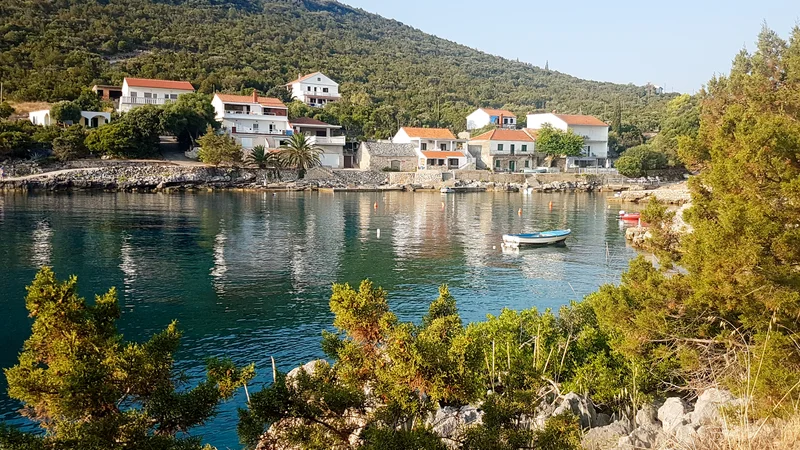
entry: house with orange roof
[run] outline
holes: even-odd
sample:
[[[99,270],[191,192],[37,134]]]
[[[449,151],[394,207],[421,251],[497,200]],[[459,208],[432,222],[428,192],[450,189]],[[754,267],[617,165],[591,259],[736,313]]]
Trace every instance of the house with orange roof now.
[[[303,133],[306,137],[309,144],[318,147],[323,151],[320,157],[321,165],[325,167],[334,168],[344,168],[345,157],[344,152],[344,147],[346,143],[346,137],[341,134],[341,126],[329,124],[316,119],[304,117],[298,117],[289,122],[294,133]]]
[[[219,93],[215,94],[212,101],[216,114],[216,119],[220,122],[222,131],[231,135],[246,151],[260,145],[269,148],[276,148],[291,135],[292,131],[288,118],[288,108],[280,99],[268,97],[262,97],[254,90],[251,95],[245,96]]]
[[[479,158],[477,169],[489,169],[499,172],[515,172],[535,168],[540,164],[543,159],[540,155],[535,154],[535,147],[536,131],[528,129],[522,130],[497,128],[469,139],[468,146],[469,152]]]
[[[401,127],[392,140],[393,143],[404,144],[412,144],[417,154],[418,160],[417,168],[421,170],[455,170],[467,167],[471,159],[463,150],[463,146],[466,141],[458,138],[448,129],[442,128]]]
[[[571,130],[584,138],[584,153],[579,157],[568,157],[566,169],[574,169],[584,167],[600,167],[608,165],[608,139],[609,125],[594,116],[586,115],[574,115],[551,113],[529,114],[527,118],[527,126],[533,129],[541,129],[546,123],[557,129],[565,131]]]
[[[126,112],[136,107],[144,105],[162,105],[176,100],[181,95],[195,92],[193,85],[186,81],[175,81],[127,77],[124,78],[118,108],[118,112]]]
[[[287,84],[286,86],[293,98],[313,107],[321,107],[330,102],[338,101],[341,97],[339,93],[339,84],[320,72],[315,72],[310,74],[304,75],[300,74],[297,79]]]
[[[480,108],[467,116],[467,130],[473,130],[482,128],[489,125],[494,125],[503,128],[509,128],[513,129],[517,127],[516,115],[508,110],[487,108]]]

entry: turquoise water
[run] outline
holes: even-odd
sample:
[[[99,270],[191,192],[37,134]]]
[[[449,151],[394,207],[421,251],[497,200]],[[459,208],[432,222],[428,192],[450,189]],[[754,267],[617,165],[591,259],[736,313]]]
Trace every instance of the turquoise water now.
[[[389,291],[391,308],[404,320],[417,320],[436,296],[439,284],[449,283],[465,321],[479,320],[504,308],[556,308],[591,292],[604,283],[615,282],[635,252],[625,246],[624,234],[604,194],[543,194],[495,193],[442,195],[437,193],[226,193],[200,194],[133,194],[79,193],[54,195],[0,194],[0,309],[4,326],[0,327],[0,367],[12,366],[31,326],[24,307],[25,288],[41,265],[52,265],[60,279],[76,273],[82,295],[90,299],[116,285],[123,313],[118,326],[127,339],[142,341],[177,318],[184,333],[179,367],[196,377],[206,356],[227,356],[242,364],[254,362],[259,373],[257,386],[269,380],[271,355],[283,371],[320,356],[320,330],[330,327],[332,316],[328,307],[331,283],[371,279]],[[573,234],[565,247],[546,247],[505,254],[499,248],[503,233],[571,227]],[[236,434],[236,408],[244,405],[243,393],[221,407],[218,417],[192,434],[204,434],[205,441],[220,448],[240,448]],[[0,419],[22,424],[15,411],[20,406],[7,398],[5,380],[0,376]]]

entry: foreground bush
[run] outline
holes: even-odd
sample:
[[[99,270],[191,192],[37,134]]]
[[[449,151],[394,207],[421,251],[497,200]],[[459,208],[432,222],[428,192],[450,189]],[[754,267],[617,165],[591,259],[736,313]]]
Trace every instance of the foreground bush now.
[[[17,365],[5,371],[9,386],[9,396],[23,402],[22,414],[39,425],[46,435],[36,437],[0,427],[0,448],[49,448],[112,449],[135,448],[162,449],[201,449],[200,438],[186,437],[185,432],[214,416],[218,403],[231,397],[235,390],[254,377],[252,366],[238,369],[230,361],[212,359],[208,362],[206,379],[193,388],[187,389],[181,375],[174,368],[173,356],[179,346],[181,335],[174,322],[163,331],[142,344],[123,341],[114,325],[120,314],[115,289],[95,298],[93,306],[77,296],[77,279],[73,277],[64,282],[58,282],[49,267],[39,272],[28,290],[26,306],[33,320],[32,335],[25,343]]]
[[[645,144],[629,148],[619,157],[615,163],[615,167],[621,175],[632,178],[638,178],[646,175],[648,170],[657,170],[666,168],[668,162],[665,154],[654,149],[650,146]]]

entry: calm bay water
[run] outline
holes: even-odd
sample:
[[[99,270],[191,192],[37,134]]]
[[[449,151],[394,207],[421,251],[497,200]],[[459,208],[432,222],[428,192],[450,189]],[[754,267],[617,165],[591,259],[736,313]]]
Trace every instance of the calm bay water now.
[[[25,288],[41,265],[52,265],[60,278],[77,274],[81,295],[90,299],[116,285],[123,313],[118,327],[128,340],[142,341],[177,319],[184,334],[179,367],[195,377],[201,374],[202,360],[208,356],[227,356],[240,363],[256,362],[258,385],[271,378],[270,355],[283,371],[320,356],[320,331],[332,325],[328,302],[332,282],[357,283],[367,277],[388,290],[391,307],[404,320],[419,320],[442,283],[449,283],[465,322],[479,320],[504,308],[556,308],[596,290],[600,284],[616,282],[635,251],[627,248],[613,207],[609,211],[604,194],[524,194],[512,193],[454,194],[393,193],[227,193],[207,194],[64,194],[56,195],[0,194],[0,367],[12,366],[31,326],[24,307]],[[503,233],[570,227],[574,232],[565,247],[536,248],[505,255],[499,245]],[[241,392],[206,426],[194,432],[220,448],[240,448],[236,434],[236,408],[245,405]],[[0,376],[0,419],[24,425],[15,412],[19,405],[7,398],[5,379]]]

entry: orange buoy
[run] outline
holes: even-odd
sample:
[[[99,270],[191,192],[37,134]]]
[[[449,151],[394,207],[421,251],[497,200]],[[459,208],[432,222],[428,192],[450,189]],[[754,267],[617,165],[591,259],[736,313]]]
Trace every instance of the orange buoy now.
[[[553,209],[552,208],[553,206],[553,202],[551,200],[549,203],[549,208]]]
[[[522,213],[522,208],[519,208],[518,212],[518,216],[519,214],[521,217]]]
[[[375,202],[374,205],[374,209],[378,209],[378,202]]]

